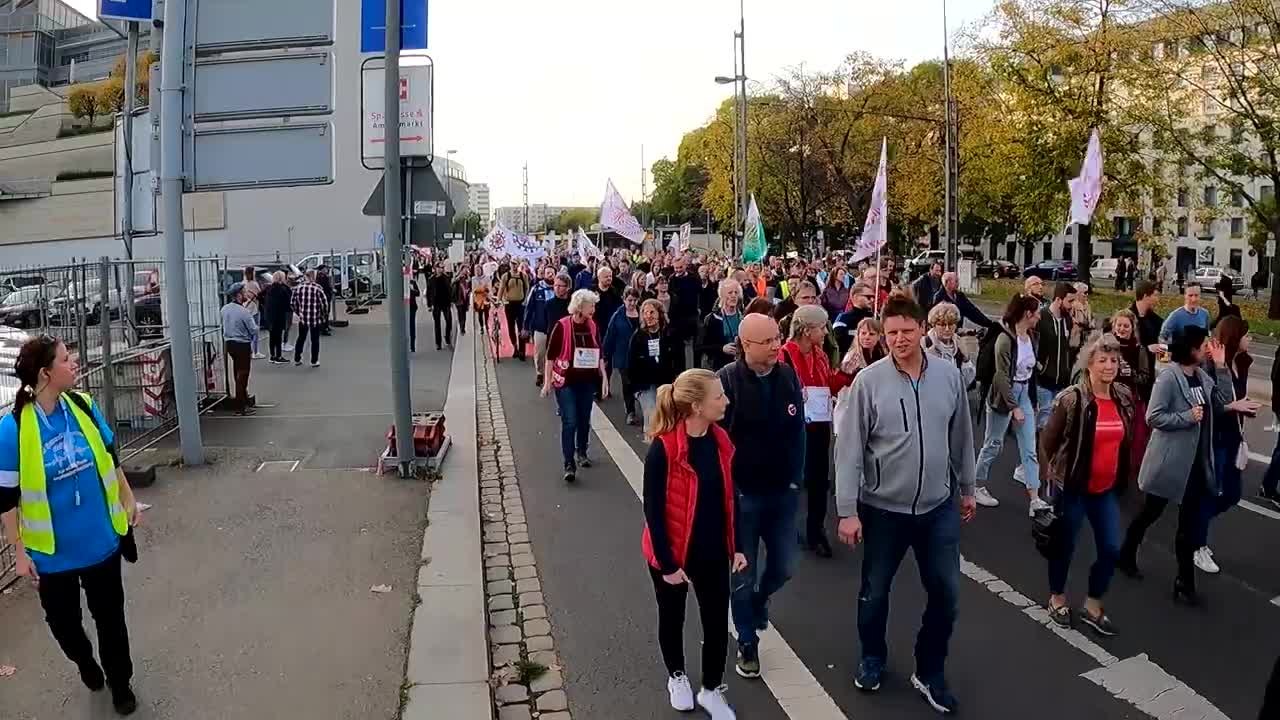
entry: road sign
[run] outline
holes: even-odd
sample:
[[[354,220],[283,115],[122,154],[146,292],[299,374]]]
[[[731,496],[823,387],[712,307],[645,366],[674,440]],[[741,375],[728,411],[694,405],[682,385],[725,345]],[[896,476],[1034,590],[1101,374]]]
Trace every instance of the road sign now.
[[[427,50],[427,0],[400,0],[401,30],[401,50]],[[386,11],[386,0],[361,0],[361,53],[385,53]]]
[[[153,0],[98,0],[98,16],[102,19],[113,19],[129,21],[151,21],[153,17]]]
[[[428,65],[401,65],[400,70],[400,153],[403,158],[432,157],[433,125],[433,66]],[[384,73],[382,68],[366,67],[363,71],[363,130],[362,134],[363,158],[367,160],[383,158],[387,121],[384,110]]]
[[[428,215],[434,215],[436,212],[436,203],[433,201],[428,201],[420,200],[413,203],[413,213],[415,216]]]

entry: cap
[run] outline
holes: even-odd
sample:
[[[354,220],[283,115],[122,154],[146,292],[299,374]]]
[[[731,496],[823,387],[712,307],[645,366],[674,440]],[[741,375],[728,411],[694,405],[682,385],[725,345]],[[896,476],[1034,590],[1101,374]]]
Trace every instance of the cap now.
[[[229,287],[227,291],[228,296],[232,297],[238,294],[243,290],[245,286],[245,282],[236,282]]]

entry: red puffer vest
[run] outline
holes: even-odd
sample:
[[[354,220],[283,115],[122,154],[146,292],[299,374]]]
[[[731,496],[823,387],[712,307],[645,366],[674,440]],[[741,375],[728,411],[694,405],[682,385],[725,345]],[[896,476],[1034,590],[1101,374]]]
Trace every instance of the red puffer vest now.
[[[672,555],[680,566],[684,567],[693,526],[699,479],[688,460],[688,436],[681,421],[674,430],[656,438],[662,443],[668,460],[665,518],[667,534],[672,546]],[[734,551],[734,490],[731,471],[734,447],[726,431],[714,424],[709,428],[718,443],[723,487],[723,498],[725,506],[727,556],[732,558]],[[642,536],[642,547],[646,559],[653,568],[659,569],[647,523]]]

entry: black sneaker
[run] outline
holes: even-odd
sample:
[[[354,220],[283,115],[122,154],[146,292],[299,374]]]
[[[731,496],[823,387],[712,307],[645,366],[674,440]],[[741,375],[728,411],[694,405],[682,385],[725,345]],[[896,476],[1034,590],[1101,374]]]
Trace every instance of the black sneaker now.
[[[760,666],[757,646],[753,645],[740,645],[738,649],[735,670],[741,677],[751,679],[760,678]]]
[[[565,483],[571,484],[576,481],[576,468],[572,466],[566,466],[564,469],[564,474],[563,478]]]
[[[1270,503],[1280,509],[1280,491],[1262,489],[1259,493],[1258,497],[1261,499]]]
[[[871,693],[880,689],[883,670],[883,663],[877,658],[866,658],[861,661],[854,679],[854,683],[857,688]]]
[[[541,388],[544,385],[545,377],[543,374],[537,374],[535,378],[535,387]]]
[[[95,692],[102,690],[105,686],[105,679],[102,671],[97,663],[91,661],[92,664],[80,668],[80,676],[84,684],[90,691]]]
[[[1089,626],[1098,634],[1105,637],[1111,637],[1118,634],[1118,630],[1104,612],[1095,617],[1086,609],[1082,607],[1078,610],[1078,615],[1082,622]]]
[[[297,367],[301,367],[302,363],[301,359],[296,359],[293,364]]]
[[[927,681],[913,673],[911,680],[912,684],[933,708],[940,713],[947,714],[955,712],[958,706],[956,698],[950,693],[945,681],[940,675]]]
[[[114,708],[119,715],[125,716],[133,714],[137,709],[137,700],[135,695],[129,686],[126,685],[120,688],[113,688],[112,693],[112,703]]]
[[[577,465],[582,468],[589,468],[592,466],[592,462],[588,457],[585,452],[578,452],[576,458]]]
[[[1072,628],[1072,613],[1068,605],[1055,606],[1051,603],[1046,606],[1051,620],[1057,625],[1063,628]]]

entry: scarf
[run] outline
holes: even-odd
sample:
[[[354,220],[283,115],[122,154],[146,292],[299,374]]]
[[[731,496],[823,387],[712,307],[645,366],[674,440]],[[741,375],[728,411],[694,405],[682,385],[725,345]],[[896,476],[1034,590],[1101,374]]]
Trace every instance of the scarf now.
[[[956,363],[960,351],[954,335],[949,343],[945,342],[936,334],[936,330],[932,329],[926,334],[931,342],[931,349],[940,356],[954,363]]]

